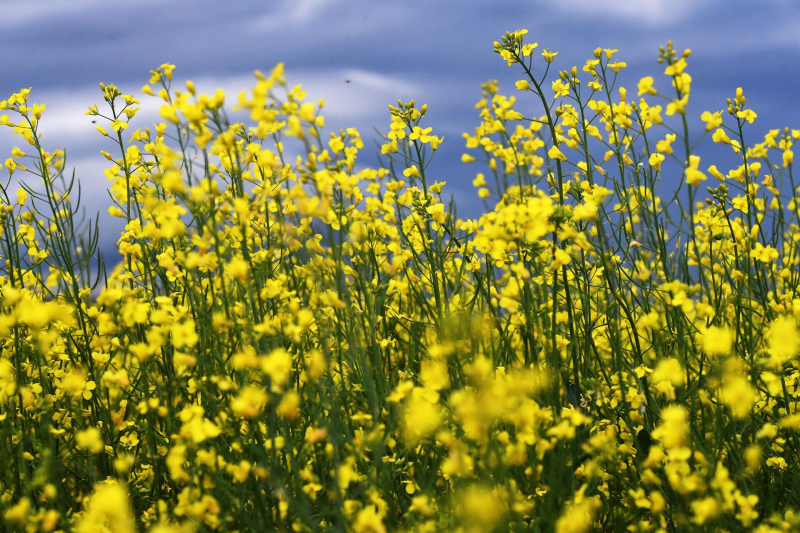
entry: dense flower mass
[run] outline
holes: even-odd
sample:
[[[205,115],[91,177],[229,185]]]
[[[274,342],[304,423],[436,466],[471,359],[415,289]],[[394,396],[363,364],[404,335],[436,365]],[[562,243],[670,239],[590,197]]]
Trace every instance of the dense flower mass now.
[[[301,86],[288,87],[280,64],[237,101],[248,122],[229,123],[224,92],[199,95],[191,81],[177,91],[169,63],[152,72],[141,93],[160,100],[160,124],[137,126],[138,98],[101,83],[104,104],[88,108],[107,144],[110,214],[126,221],[117,243],[122,262],[107,268],[99,249],[98,222],[81,222],[78,181],[65,168],[65,152],[41,145],[39,128],[45,109],[26,88],[0,102],[0,120],[21,139],[3,165],[10,175],[36,178],[2,183],[0,316],[0,513],[6,530],[36,532],[351,531],[357,533],[535,531],[793,531],[800,528],[800,333],[800,192],[793,178],[793,148],[800,130],[775,129],[757,143],[747,133],[756,116],[739,89],[720,111],[690,112],[689,53],[663,47],[658,56],[665,78],[643,77],[634,93],[617,84],[625,65],[612,49],[598,49],[584,65],[548,75],[558,54],[525,41],[524,30],[506,34],[493,48],[520,76],[517,96],[503,96],[495,80],[484,84],[479,126],[466,139],[465,164],[481,166],[472,181],[487,210],[477,219],[460,219],[428,165],[444,139],[426,121],[427,106],[400,102],[393,107],[378,169],[358,164],[364,141],[354,128],[324,134],[323,101],[307,102]],[[724,145],[729,157],[709,165],[697,147],[704,140]],[[662,174],[681,186],[658,197]]]

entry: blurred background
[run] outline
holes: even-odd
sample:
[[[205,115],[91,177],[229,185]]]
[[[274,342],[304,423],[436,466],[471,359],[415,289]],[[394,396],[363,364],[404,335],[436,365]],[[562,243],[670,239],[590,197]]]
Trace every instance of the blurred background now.
[[[114,147],[109,139],[99,136],[85,110],[103,97],[98,83],[114,83],[125,93],[136,93],[143,106],[127,133],[161,121],[156,112],[159,100],[140,94],[151,70],[166,62],[176,64],[174,87],[182,89],[185,79],[192,79],[201,93],[224,88],[228,107],[236,102],[239,92],[252,86],[254,69],[269,70],[284,61],[288,85],[302,84],[310,99],[325,98],[326,131],[353,126],[360,130],[367,145],[358,158],[361,166],[377,166],[374,128],[386,132],[389,122],[388,104],[412,99],[430,105],[426,124],[445,139],[430,168],[434,180],[446,181],[462,216],[477,216],[483,208],[471,183],[478,168],[460,163],[465,150],[462,132],[473,132],[479,118],[474,106],[481,96],[480,83],[497,77],[502,93],[528,99],[514,107],[528,117],[542,113],[531,95],[514,90],[514,82],[522,77],[518,66],[509,68],[491,46],[506,30],[529,29],[526,41],[558,52],[553,71],[583,65],[597,47],[619,49],[615,58],[628,64],[619,77],[634,98],[638,79],[651,74],[662,92],[671,89],[657,60],[658,48],[671,38],[677,50],[692,48],[688,71],[693,78],[689,112],[696,139],[702,131],[701,112],[721,110],[739,85],[759,117],[748,136],[753,143],[771,128],[800,127],[800,3],[795,0],[607,0],[507,0],[503,2],[456,0],[420,1],[352,0],[184,1],[3,0],[0,4],[0,48],[3,52],[0,99],[24,87],[32,87],[31,101],[47,104],[41,127],[46,148],[63,147],[83,186],[88,212],[101,211],[105,248],[112,262],[121,222],[107,216],[107,181],[101,170],[109,164],[98,151]],[[0,162],[10,156],[12,147],[27,144],[4,127],[0,131]],[[664,188],[677,185],[678,176],[664,176]],[[697,151],[715,150],[710,139]]]

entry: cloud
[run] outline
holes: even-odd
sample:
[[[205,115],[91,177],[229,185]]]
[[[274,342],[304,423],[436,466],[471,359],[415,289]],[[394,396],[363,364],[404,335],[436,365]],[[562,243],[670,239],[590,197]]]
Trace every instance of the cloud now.
[[[281,2],[279,7],[273,11],[261,17],[257,17],[252,26],[259,29],[288,29],[297,24],[306,24],[312,22],[321,15],[326,6],[332,3],[326,0],[294,0]]]
[[[89,17],[98,9],[107,10],[110,4],[105,0],[2,0],[3,15],[0,19],[0,27],[17,27],[32,23],[41,24],[56,21],[63,23],[63,18],[76,16]],[[135,7],[139,9],[145,8],[149,5],[157,5],[159,0],[138,0],[136,7],[131,4],[128,8]]]
[[[45,12],[48,18],[52,17],[57,18],[65,15],[86,12],[91,5],[98,3],[94,0],[72,0],[68,1],[50,0],[40,0],[36,2],[31,2],[27,0],[5,0],[3,3],[3,15],[0,19],[0,27],[10,27],[22,25],[41,19]]]
[[[552,11],[558,11],[584,20],[595,21],[612,19],[643,23],[649,26],[662,26],[674,24],[689,19],[693,13],[709,4],[709,0],[608,0],[604,1],[590,0],[570,0],[557,2],[557,7],[549,6]]]

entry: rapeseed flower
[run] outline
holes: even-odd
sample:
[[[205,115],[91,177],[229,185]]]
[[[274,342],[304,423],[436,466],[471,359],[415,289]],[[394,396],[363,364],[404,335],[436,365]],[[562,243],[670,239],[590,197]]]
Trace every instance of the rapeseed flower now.
[[[113,84],[101,84],[103,106],[88,107],[103,141],[111,214],[124,222],[116,243],[120,264],[106,264],[99,243],[100,224],[78,217],[80,191],[65,168],[65,151],[44,146],[38,130],[49,114],[26,87],[0,102],[0,122],[21,139],[2,166],[23,183],[0,186],[0,456],[0,509],[5,523],[19,531],[513,531],[796,530],[800,523],[793,495],[795,433],[800,429],[798,203],[792,155],[800,130],[783,127],[752,140],[750,126],[758,117],[739,88],[720,111],[701,113],[701,139],[694,138],[690,50],[679,54],[669,42],[657,55],[669,85],[646,76],[637,82],[637,102],[624,86],[624,52],[599,47],[582,66],[549,71],[563,57],[526,40],[527,30],[503,34],[493,48],[517,73],[517,97],[504,95],[497,79],[482,84],[475,130],[466,134],[462,162],[477,166],[472,183],[485,209],[474,219],[460,219],[447,182],[429,165],[445,138],[435,135],[427,105],[400,101],[390,106],[379,166],[369,167],[362,151],[368,143],[354,127],[325,133],[324,100],[308,101],[302,85],[287,86],[283,65],[255,74],[254,87],[233,99],[243,122],[229,123],[225,91],[202,94],[190,80],[178,86],[174,64],[154,69],[141,92],[159,102],[158,123],[140,125],[139,100]],[[733,162],[709,161],[694,149],[703,139],[731,146]],[[709,174],[717,187],[701,187]]]

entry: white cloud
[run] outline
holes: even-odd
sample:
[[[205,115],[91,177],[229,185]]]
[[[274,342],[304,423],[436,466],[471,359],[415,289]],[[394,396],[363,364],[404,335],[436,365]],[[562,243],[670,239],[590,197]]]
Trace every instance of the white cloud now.
[[[99,3],[94,0],[72,0],[68,1],[48,0],[41,0],[36,2],[32,2],[28,0],[7,0],[3,2],[3,16],[0,20],[0,26],[8,27],[20,25],[30,22],[42,17],[45,12],[48,18],[63,16],[66,14],[84,11],[93,4]]]
[[[583,17],[593,17],[602,19],[619,18],[632,22],[642,22],[651,26],[661,26],[678,22],[686,19],[696,10],[707,4],[709,0],[608,0],[604,1],[592,0],[572,0],[558,2],[558,9]]]
[[[45,19],[49,21],[58,20],[66,16],[82,13],[90,17],[100,11],[108,11],[110,7],[114,9],[131,8],[141,9],[149,4],[159,4],[158,0],[138,0],[137,4],[131,3],[127,5],[111,3],[106,0],[2,0],[3,13],[0,19],[0,27],[14,27],[39,22]],[[98,24],[102,23],[98,19]]]
[[[365,37],[375,39],[375,30],[414,24],[423,27],[414,10],[408,4],[379,1],[368,2],[352,0],[286,0],[273,2],[266,14],[254,17],[245,28],[257,34],[263,34],[267,29],[271,38],[288,42],[291,46],[312,48],[321,41],[331,44],[336,41],[350,43]],[[365,46],[374,46],[365,41]]]
[[[275,10],[267,15],[258,18],[255,22],[255,26],[262,29],[273,29],[278,28],[285,29],[289,29],[291,25],[302,24],[311,22],[320,15],[326,6],[331,4],[330,0],[292,0],[281,2],[280,6]]]

